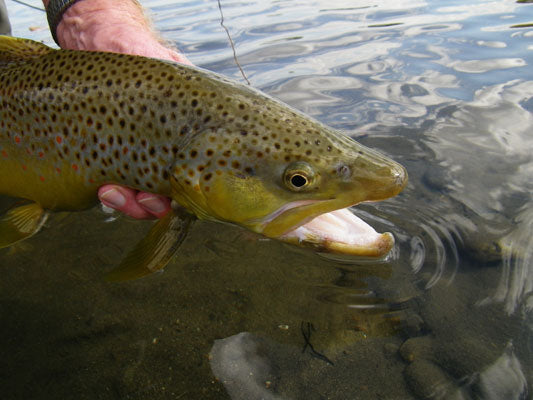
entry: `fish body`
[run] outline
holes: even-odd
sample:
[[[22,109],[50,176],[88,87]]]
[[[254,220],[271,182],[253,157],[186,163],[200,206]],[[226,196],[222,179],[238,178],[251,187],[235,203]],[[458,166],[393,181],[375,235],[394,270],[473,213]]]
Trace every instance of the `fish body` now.
[[[183,152],[190,138],[207,127],[200,115],[206,109],[193,107],[199,100],[191,97],[200,96],[200,76],[187,75],[187,68],[181,65],[113,53],[81,52],[64,50],[56,51],[30,41],[20,41],[36,48],[30,57],[14,60],[0,68],[0,191],[5,194],[37,201],[45,208],[53,210],[79,210],[93,206],[96,202],[96,188],[105,183],[118,182],[131,187],[170,196],[169,174],[174,159],[185,156]]]
[[[316,232],[305,237],[290,236],[292,232],[319,216],[365,201],[383,200],[396,194],[404,187],[407,177],[405,170],[395,162],[288,106],[252,88],[234,82],[220,75],[195,67],[137,56],[111,53],[56,50],[30,40],[0,37],[0,193],[31,200],[46,210],[83,210],[97,203],[97,187],[107,183],[118,183],[137,189],[169,196],[192,215],[201,218],[234,223],[272,238],[327,249],[330,241],[312,237]],[[391,248],[390,238],[381,235],[382,254]],[[371,247],[364,243],[354,254],[371,255],[362,250]]]

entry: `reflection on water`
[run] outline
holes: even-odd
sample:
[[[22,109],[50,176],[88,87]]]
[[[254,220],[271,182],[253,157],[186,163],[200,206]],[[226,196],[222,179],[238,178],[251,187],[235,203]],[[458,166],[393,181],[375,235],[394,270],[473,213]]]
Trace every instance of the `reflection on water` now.
[[[102,281],[103,271],[111,268],[150,225],[121,218],[106,225],[99,211],[52,217],[45,232],[15,248],[0,252],[3,276],[0,286],[0,313],[4,329],[0,330],[0,391],[6,399],[90,398],[293,399],[376,399],[521,399],[531,394],[533,307],[533,200],[533,140],[532,5],[509,1],[397,1],[388,5],[370,1],[270,1],[222,1],[226,23],[235,42],[240,62],[252,84],[396,159],[409,169],[410,183],[399,197],[379,203],[358,206],[355,211],[380,231],[393,231],[398,241],[389,259],[377,262],[332,259],[249,236],[234,228],[205,223],[198,224],[176,258],[163,274],[127,284],[111,285]],[[153,0],[142,2],[151,8],[156,26],[198,65],[241,79],[223,30],[216,2]],[[43,15],[7,0],[15,34],[51,43]]]

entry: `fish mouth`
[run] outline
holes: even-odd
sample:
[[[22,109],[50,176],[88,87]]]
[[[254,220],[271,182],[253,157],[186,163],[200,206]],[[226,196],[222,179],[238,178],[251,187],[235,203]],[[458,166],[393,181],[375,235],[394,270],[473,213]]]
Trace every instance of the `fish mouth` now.
[[[327,200],[302,200],[285,205],[271,214],[264,220],[265,228],[263,233],[282,241],[298,246],[311,248],[317,251],[331,253],[374,258],[383,258],[389,253],[395,243],[393,235],[389,232],[379,233],[372,227],[357,216],[347,208],[342,208],[327,212],[302,220],[281,234],[272,234],[275,232],[269,232],[268,225],[287,214],[294,213],[317,205],[317,203],[327,203]]]
[[[283,241],[305,247],[310,247],[323,252],[365,257],[380,258],[385,257],[395,244],[394,237],[390,232],[379,233],[372,227],[354,214],[347,208],[321,214],[310,221],[282,235],[279,239]]]

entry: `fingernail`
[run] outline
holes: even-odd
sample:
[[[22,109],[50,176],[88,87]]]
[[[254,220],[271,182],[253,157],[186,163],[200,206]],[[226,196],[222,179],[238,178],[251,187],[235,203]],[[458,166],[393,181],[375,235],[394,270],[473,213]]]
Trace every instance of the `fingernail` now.
[[[155,197],[146,197],[138,200],[139,204],[140,202],[144,208],[151,212],[158,213],[160,213],[166,210],[167,206],[167,204],[158,197],[153,196]]]
[[[119,208],[125,205],[126,201],[126,199],[122,193],[116,189],[113,188],[100,194],[100,199],[105,201],[105,204],[113,208]]]

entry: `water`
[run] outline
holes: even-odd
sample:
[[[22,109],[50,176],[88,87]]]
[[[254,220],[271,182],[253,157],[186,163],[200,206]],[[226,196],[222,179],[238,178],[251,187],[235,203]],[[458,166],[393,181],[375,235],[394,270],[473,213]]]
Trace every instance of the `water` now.
[[[3,399],[418,399],[426,397],[458,399],[531,399],[533,370],[532,347],[533,159],[533,68],[533,4],[505,1],[322,1],[249,1],[222,1],[225,20],[235,42],[239,60],[252,84],[394,158],[409,169],[410,185],[395,199],[357,207],[357,212],[378,229],[393,231],[398,242],[389,260],[380,263],[335,261],[270,241],[259,240],[233,227],[198,222],[173,263],[161,274],[131,283],[109,285],[101,278],[147,230],[150,224],[121,218],[105,224],[106,216],[98,211],[53,216],[45,231],[15,248],[0,252],[3,278],[0,283],[0,391]],[[152,11],[155,25],[196,64],[242,80],[220,22],[216,1],[143,1]],[[51,42],[43,14],[7,0],[15,35]]]

